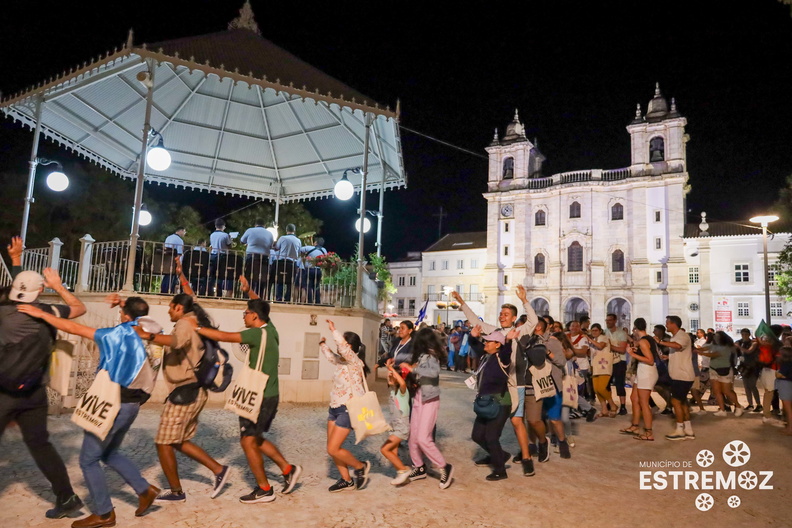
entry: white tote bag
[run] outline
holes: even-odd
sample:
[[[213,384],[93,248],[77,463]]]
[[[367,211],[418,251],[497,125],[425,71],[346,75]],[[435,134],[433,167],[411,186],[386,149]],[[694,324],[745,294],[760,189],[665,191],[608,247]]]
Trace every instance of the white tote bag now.
[[[552,365],[549,361],[545,361],[545,365],[541,370],[533,366],[529,367],[532,377],[532,385],[534,389],[535,398],[538,400],[554,396],[557,391],[552,376]]]
[[[75,410],[70,420],[86,431],[95,435],[103,441],[112,427],[120,409],[120,385],[111,380],[107,371],[103,369],[98,371],[94,381],[89,389],[79,401]]]
[[[346,404],[350,419],[356,438],[355,444],[359,444],[366,437],[393,430],[385,419],[376,394],[375,392],[369,391],[364,374],[363,379],[364,387],[366,391],[364,395],[352,397]]]
[[[239,416],[255,423],[258,419],[264,392],[266,388],[269,376],[261,371],[266,350],[266,330],[262,327],[263,336],[255,370],[249,367],[250,348],[245,359],[245,366],[229,388],[225,405],[225,409],[230,410]]]
[[[562,383],[563,389],[563,406],[569,407],[573,409],[578,409],[578,382],[576,376],[567,374],[569,375],[564,376]]]

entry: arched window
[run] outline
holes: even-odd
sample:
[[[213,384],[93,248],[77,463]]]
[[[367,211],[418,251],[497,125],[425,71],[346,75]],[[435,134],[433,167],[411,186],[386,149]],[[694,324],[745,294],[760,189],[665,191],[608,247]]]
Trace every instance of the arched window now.
[[[545,274],[545,258],[544,254],[540,253],[535,256],[534,261],[534,274]]]
[[[650,162],[655,162],[664,161],[664,139],[658,136],[651,139],[649,144],[650,154]]]
[[[576,272],[583,271],[583,249],[579,242],[575,241],[568,248],[568,265],[567,269],[571,272]]]
[[[617,249],[612,254],[612,272],[624,272],[624,255],[622,251]]]
[[[623,220],[624,214],[624,209],[621,203],[617,203],[612,206],[611,213],[611,220]]]
[[[513,179],[514,173],[514,160],[511,156],[504,159],[503,166],[503,170],[502,179]]]
[[[535,214],[535,225],[538,226],[542,226],[546,225],[546,214],[544,210],[538,210]]]
[[[579,202],[575,201],[570,205],[569,212],[569,217],[572,218],[580,218],[581,216],[581,207]]]

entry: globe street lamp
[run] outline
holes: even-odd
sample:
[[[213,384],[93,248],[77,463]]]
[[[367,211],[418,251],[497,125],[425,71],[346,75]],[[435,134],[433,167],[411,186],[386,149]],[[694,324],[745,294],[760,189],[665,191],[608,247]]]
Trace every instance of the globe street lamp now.
[[[371,222],[367,219],[369,218],[364,218],[363,221],[363,232],[366,233],[371,229]],[[361,222],[359,218],[355,221],[355,228],[358,232],[362,231],[360,226]]]
[[[148,210],[145,204],[142,204],[138,222],[139,226],[147,226],[152,223],[153,218],[151,214]],[[134,218],[134,206],[133,208],[133,220]]]
[[[766,215],[762,216],[757,216],[750,219],[751,222],[760,224],[762,228],[763,236],[764,277],[765,281],[765,298],[766,320],[767,324],[771,325],[770,295],[769,286],[769,269],[767,243],[767,230],[768,224],[778,220],[778,216],[772,215]]]
[[[30,206],[35,201],[33,196],[35,172],[38,165],[56,165],[56,169],[47,176],[47,184],[50,189],[57,192],[65,191],[69,184],[69,180],[63,171],[63,167],[59,162],[42,158],[35,158],[33,161],[29,162],[30,166],[28,185],[23,213],[23,218],[21,232],[20,234],[23,244],[25,243],[29,220]]]
[[[164,141],[162,135],[157,131],[152,129],[151,134],[158,137],[157,143],[153,148],[149,149],[146,155],[146,163],[152,170],[160,172],[168,169],[171,164],[171,157],[168,151],[164,147]]]
[[[354,193],[354,187],[347,177],[347,172],[362,173],[362,171],[359,167],[352,169],[346,169],[343,174],[342,179],[337,182],[334,187],[334,194],[337,199],[345,201],[350,199]]]

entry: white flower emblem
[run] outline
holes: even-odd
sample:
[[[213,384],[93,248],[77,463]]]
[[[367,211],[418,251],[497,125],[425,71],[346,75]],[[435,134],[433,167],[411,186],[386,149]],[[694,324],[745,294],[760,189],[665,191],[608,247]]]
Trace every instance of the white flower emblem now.
[[[735,508],[739,507],[741,503],[741,499],[738,496],[734,495],[730,496],[727,502],[730,508]]]
[[[754,472],[750,471],[744,471],[738,475],[738,483],[743,489],[747,490],[751,490],[755,488],[758,484],[758,480],[757,476]]]
[[[738,440],[736,440],[728,443],[724,448],[722,454],[724,460],[729,466],[738,467],[745,465],[750,460],[751,454],[750,449],[746,443]]]
[[[710,494],[706,493],[702,493],[697,496],[695,502],[695,506],[701,511],[708,511],[713,507],[714,503],[714,499]]]
[[[697,454],[696,461],[700,467],[704,467],[704,468],[708,467],[714,463],[714,454],[710,450],[704,449]]]

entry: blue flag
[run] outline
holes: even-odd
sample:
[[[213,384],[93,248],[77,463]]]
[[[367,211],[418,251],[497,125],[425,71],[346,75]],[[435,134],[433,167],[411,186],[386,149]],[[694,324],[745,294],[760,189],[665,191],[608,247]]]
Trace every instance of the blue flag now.
[[[428,301],[429,303],[428,299],[420,310],[418,316],[418,318],[415,324],[416,326],[420,324],[426,317],[426,313],[428,306]]]

